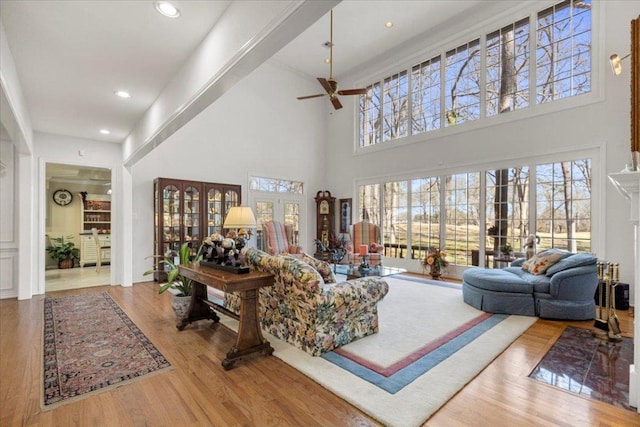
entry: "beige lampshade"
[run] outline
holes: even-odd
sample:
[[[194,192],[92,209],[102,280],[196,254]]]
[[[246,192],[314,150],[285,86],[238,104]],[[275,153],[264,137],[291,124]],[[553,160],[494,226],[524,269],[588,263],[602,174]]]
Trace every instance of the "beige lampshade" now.
[[[239,229],[242,228],[256,228],[256,221],[255,217],[251,208],[249,207],[236,206],[231,208],[228,213],[224,222],[223,228]]]

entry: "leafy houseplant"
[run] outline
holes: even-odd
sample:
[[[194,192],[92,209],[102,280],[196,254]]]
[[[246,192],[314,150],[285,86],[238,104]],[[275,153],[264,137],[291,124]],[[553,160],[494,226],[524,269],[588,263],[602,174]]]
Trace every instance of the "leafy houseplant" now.
[[[199,262],[202,258],[201,251],[199,250],[194,261],[191,260],[191,249],[187,243],[183,243],[179,250],[179,262],[176,264],[171,254],[165,255],[152,256],[152,258],[162,258],[158,263],[158,268],[162,265],[168,266],[169,268],[167,279],[167,283],[161,286],[158,293],[163,293],[169,289],[174,289],[178,291],[178,296],[191,296],[192,292],[192,280],[185,277],[179,273],[178,266],[192,262]],[[158,271],[159,270],[149,270],[144,273],[144,275],[148,275]]]
[[[508,243],[507,242],[504,246],[500,247],[500,250],[501,252],[505,257],[509,257],[513,251],[513,247]]]
[[[47,247],[46,250],[50,257],[58,262],[58,268],[63,269],[68,268],[72,268],[74,264],[74,260],[79,258],[80,250],[76,248],[74,243],[69,241],[74,237],[70,235],[65,237],[66,236],[51,238],[51,241],[55,243]]]
[[[169,267],[167,278],[167,282],[160,287],[158,293],[161,294],[170,289],[173,290],[172,295],[172,306],[179,317],[185,316],[192,293],[192,280],[180,274],[177,266],[194,262],[198,262],[202,259],[201,246],[194,260],[191,260],[191,249],[188,243],[183,243],[179,250],[178,264],[175,262],[172,254],[153,256],[150,258],[160,258],[157,267],[159,269],[161,265],[165,265]],[[152,274],[158,270],[147,270],[144,275]]]

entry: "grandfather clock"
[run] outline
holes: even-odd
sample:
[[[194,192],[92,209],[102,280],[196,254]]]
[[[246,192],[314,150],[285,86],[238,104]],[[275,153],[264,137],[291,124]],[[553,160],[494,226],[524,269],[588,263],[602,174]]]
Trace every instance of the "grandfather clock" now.
[[[317,207],[317,239],[323,243],[327,247],[329,247],[329,239],[335,231],[335,217],[334,213],[335,203],[335,197],[332,197],[330,191],[324,190],[326,191],[318,191],[315,199]]]

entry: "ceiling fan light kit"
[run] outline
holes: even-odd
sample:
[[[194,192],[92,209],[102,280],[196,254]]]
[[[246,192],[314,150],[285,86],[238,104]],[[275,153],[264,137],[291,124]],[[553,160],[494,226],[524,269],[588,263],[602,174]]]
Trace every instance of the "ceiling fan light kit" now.
[[[334,79],[333,74],[333,9],[330,12],[330,41],[323,44],[324,46],[328,46],[330,49],[330,57],[328,62],[330,66],[330,75],[328,79],[319,77],[317,79],[321,86],[325,89],[326,93],[298,97],[297,100],[302,100],[320,97],[328,95],[333,106],[336,110],[343,107],[337,96],[339,95],[343,96],[350,95],[363,95],[367,93],[367,90],[363,88],[357,89],[338,90],[338,82]]]

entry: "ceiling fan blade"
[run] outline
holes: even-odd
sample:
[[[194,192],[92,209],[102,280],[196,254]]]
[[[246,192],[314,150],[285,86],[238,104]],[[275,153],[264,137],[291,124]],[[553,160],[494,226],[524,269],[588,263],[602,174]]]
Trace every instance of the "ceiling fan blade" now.
[[[298,100],[310,99],[313,98],[326,96],[326,94],[317,94],[315,95],[311,95],[307,96],[297,97]]]
[[[317,78],[318,81],[327,92],[330,96],[332,93],[332,89],[327,79],[323,78]]]
[[[337,97],[333,97],[332,99],[331,97],[331,101],[334,107],[335,110],[340,109],[343,107],[338,98]]]
[[[367,89],[361,88],[363,89],[353,89],[339,90],[338,93],[340,95],[364,95],[367,93]]]

